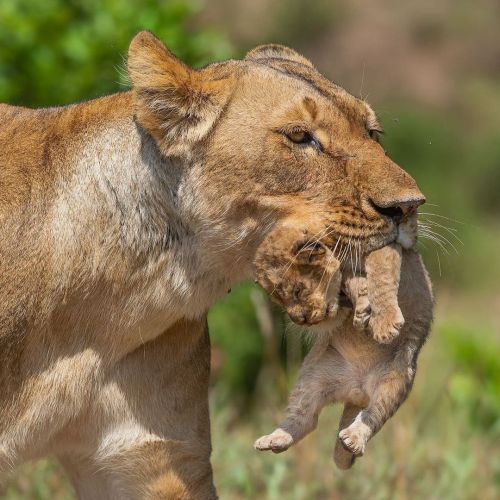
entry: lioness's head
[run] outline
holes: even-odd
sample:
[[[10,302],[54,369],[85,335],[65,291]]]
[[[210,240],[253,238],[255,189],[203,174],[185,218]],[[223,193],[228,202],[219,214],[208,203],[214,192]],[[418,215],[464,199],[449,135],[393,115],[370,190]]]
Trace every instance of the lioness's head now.
[[[276,45],[261,46],[249,52],[243,61],[227,61],[196,70],[189,68],[172,54],[151,33],[143,32],[136,36],[129,47],[128,70],[135,94],[137,120],[155,139],[163,154],[184,159],[184,164],[189,165],[193,204],[199,197],[205,201],[198,210],[212,211],[211,216],[242,223],[250,218],[262,222],[260,215],[271,212],[284,215],[302,213],[305,221],[312,218],[323,221],[325,228],[323,236],[331,243],[354,240],[365,252],[382,246],[397,239],[401,222],[410,219],[425,199],[414,180],[388,157],[378,141],[381,128],[371,108],[322,76],[309,61],[291,49]],[[411,234],[399,239],[406,247],[414,242]]]

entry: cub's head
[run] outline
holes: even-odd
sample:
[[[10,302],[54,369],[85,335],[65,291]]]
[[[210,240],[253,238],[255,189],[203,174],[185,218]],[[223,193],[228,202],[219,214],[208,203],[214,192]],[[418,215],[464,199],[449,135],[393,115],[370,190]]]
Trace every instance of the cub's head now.
[[[143,32],[136,36],[129,47],[128,69],[135,95],[137,120],[155,139],[161,151],[167,156],[180,159],[187,170],[185,176],[199,215],[243,225],[252,220],[256,226],[266,220],[277,221],[292,213],[306,221],[322,222],[324,229],[316,238],[330,246],[355,242],[359,250],[366,252],[398,239],[406,247],[414,243],[413,224],[401,224],[416,217],[416,208],[426,200],[412,177],[392,161],[377,140],[381,129],[372,108],[322,76],[309,61],[291,49],[276,45],[261,46],[248,53],[244,60],[218,63],[199,70],[189,68],[175,57],[151,33]]]

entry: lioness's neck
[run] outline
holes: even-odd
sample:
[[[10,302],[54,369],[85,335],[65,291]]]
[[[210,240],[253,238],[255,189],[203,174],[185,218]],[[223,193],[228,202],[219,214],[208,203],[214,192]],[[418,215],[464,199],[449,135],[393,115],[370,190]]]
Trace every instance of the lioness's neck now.
[[[91,266],[91,274],[128,290],[141,289],[147,299],[147,288],[152,291],[156,288],[157,295],[153,300],[165,308],[171,305],[178,315],[196,316],[201,314],[235,282],[248,274],[248,267],[239,262],[238,266],[230,266],[228,251],[224,252],[224,241],[232,240],[232,235],[224,234],[228,229],[216,218],[218,213],[202,195],[199,160],[186,160],[163,157],[152,137],[135,120],[132,96],[127,94],[115,97],[128,112],[121,111],[80,136],[79,148],[74,159],[74,175],[70,178],[54,204],[51,220],[57,227],[57,239],[66,234],[61,250],[73,252],[73,259],[66,259],[70,266],[77,261],[83,250],[87,257],[83,265]]]
[[[18,241],[14,230],[3,236],[2,247],[12,258],[19,268],[19,245],[26,246],[26,263],[39,258],[43,248],[45,263],[29,277],[44,285],[37,291],[45,305],[38,315],[56,316],[60,324],[71,330],[71,325],[82,321],[82,304],[87,304],[86,328],[99,336],[99,312],[93,320],[90,302],[108,312],[109,318],[101,328],[111,335],[117,330],[147,333],[123,346],[126,350],[159,334],[182,317],[198,318],[237,281],[248,276],[250,259],[241,253],[238,244],[230,244],[244,228],[229,228],[216,217],[217,211],[204,198],[199,185],[201,178],[199,163],[163,157],[149,134],[135,122],[132,94],[119,94],[85,104],[47,111],[18,111],[18,119],[22,121],[23,112],[27,114],[31,135],[38,134],[45,165],[33,164],[48,189],[31,189],[32,197],[22,203],[32,207],[29,211],[10,210],[12,226],[26,234],[26,242]],[[17,157],[14,150],[8,160],[11,166]],[[22,281],[18,270],[11,273]],[[30,212],[29,226],[24,218]]]

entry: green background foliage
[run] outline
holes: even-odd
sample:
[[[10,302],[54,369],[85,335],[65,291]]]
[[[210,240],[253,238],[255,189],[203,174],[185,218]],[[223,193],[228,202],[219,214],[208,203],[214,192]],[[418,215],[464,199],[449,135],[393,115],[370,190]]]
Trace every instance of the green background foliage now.
[[[226,58],[230,52],[228,44],[216,32],[208,30],[188,32],[186,23],[197,8],[194,3],[183,0],[166,1],[118,0],[45,0],[38,2],[31,0],[1,0],[0,5],[0,101],[22,105],[39,106],[61,105],[114,92],[127,82],[121,70],[128,45],[133,36],[142,29],[150,30],[163,40],[175,54],[194,65],[202,65],[219,58]]]
[[[441,242],[422,240],[420,247],[436,284],[437,310],[434,331],[421,356],[417,381],[408,402],[374,439],[367,452],[350,473],[336,471],[330,459],[339,416],[337,408],[324,409],[318,430],[288,452],[278,456],[255,453],[251,442],[277,425],[307,345],[253,284],[240,285],[210,311],[209,319],[213,349],[211,400],[213,425],[215,478],[222,499],[357,499],[361,497],[376,499],[491,499],[500,497],[500,321],[498,317],[500,269],[498,250],[500,246],[500,83],[497,53],[488,49],[499,45],[498,25],[500,10],[493,1],[438,3],[428,0],[415,3],[390,0],[383,7],[344,0],[308,2],[300,0],[214,0],[203,5],[187,0],[160,1],[123,0],[1,0],[0,5],[0,101],[35,107],[67,104],[126,89],[124,60],[131,37],[143,28],[153,31],[172,51],[195,67],[216,60],[242,55],[247,48],[266,42],[284,42],[305,53],[325,74],[357,94],[368,94],[387,132],[381,141],[391,156],[415,176],[429,200],[421,219],[430,221]],[[0,497],[10,499],[74,499],[74,493],[55,461],[25,465],[0,487]],[[272,318],[267,326],[262,323],[262,313]]]

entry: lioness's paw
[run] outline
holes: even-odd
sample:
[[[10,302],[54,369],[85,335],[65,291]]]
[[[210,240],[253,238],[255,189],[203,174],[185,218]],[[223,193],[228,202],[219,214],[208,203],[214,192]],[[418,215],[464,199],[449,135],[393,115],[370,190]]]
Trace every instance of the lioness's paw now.
[[[376,315],[372,314],[369,320],[369,327],[373,335],[373,337],[377,342],[387,344],[393,341],[399,334],[404,324],[404,317],[399,307],[387,309]]]
[[[269,435],[263,436],[255,441],[254,448],[261,451],[271,450],[275,453],[279,453],[287,450],[294,442],[292,436],[287,432],[280,428],[279,428]]]

